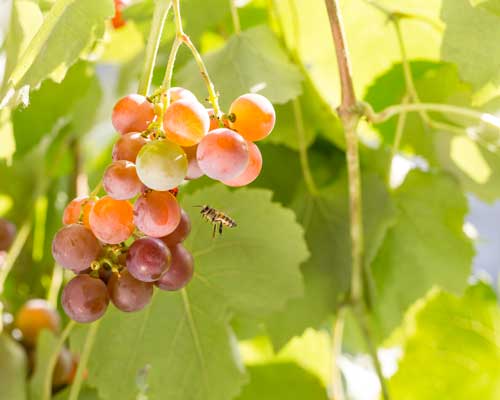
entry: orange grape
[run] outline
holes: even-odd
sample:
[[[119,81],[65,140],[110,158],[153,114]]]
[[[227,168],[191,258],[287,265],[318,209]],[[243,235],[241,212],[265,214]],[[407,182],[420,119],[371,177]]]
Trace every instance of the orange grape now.
[[[153,120],[155,116],[153,104],[147,100],[144,96],[136,94],[131,94],[124,97],[117,102],[113,109],[112,116],[112,123],[115,129],[122,134],[133,132],[141,132],[145,130]]]
[[[228,180],[222,182],[229,186],[236,187],[243,186],[248,184],[254,181],[259,175],[261,171],[263,162],[261,153],[259,149],[256,144],[247,141],[249,152],[249,161],[247,166],[244,172],[235,178]]]
[[[21,332],[23,336],[23,342],[28,346],[32,346],[36,345],[36,341],[41,330],[46,329],[51,331],[57,334],[60,329],[60,317],[56,310],[46,301],[42,299],[33,299],[25,303],[17,313],[15,322],[17,327]]]
[[[114,161],[123,160],[129,161],[135,163],[138,154],[141,149],[149,140],[141,135],[141,133],[135,132],[131,132],[121,136],[117,141],[113,147],[112,152],[112,158]]]
[[[85,226],[89,228],[89,215],[92,208],[96,200],[91,199],[87,196],[83,196],[74,199],[67,205],[63,213],[63,224],[68,225],[80,222],[80,216],[82,216],[82,221]]]
[[[230,107],[229,113],[234,115],[235,120],[230,123],[230,127],[235,130],[247,140],[252,141],[257,141],[262,139],[269,135],[273,128],[275,123],[275,111],[270,101],[262,95],[250,93],[241,96],[234,100]]]
[[[108,196],[105,196],[97,201],[91,211],[89,221],[91,229],[95,236],[104,243],[113,244],[118,244],[128,239],[132,234],[135,228],[134,223],[133,207],[127,200],[116,200]]]
[[[210,124],[209,116],[205,108],[198,101],[184,100],[179,100],[172,103],[165,111],[163,123],[167,138],[173,142],[185,147],[196,145],[205,136],[208,131]]]
[[[180,87],[173,87],[168,90],[168,91],[170,95],[170,102],[172,103],[181,100],[197,101],[196,97],[192,92],[187,89]]]
[[[130,199],[139,194],[144,187],[137,174],[135,165],[129,161],[121,160],[119,161],[114,161],[106,170],[103,177],[103,186],[108,195],[113,198],[119,200],[125,200]]]

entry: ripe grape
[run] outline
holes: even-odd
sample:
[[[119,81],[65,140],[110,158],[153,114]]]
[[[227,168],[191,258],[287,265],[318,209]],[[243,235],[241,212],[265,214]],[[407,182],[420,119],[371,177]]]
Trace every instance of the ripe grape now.
[[[187,173],[185,178],[189,180],[196,179],[204,175],[199,166],[196,158],[197,146],[192,146],[188,147],[184,147],[183,149],[185,152],[187,157],[188,163]]]
[[[104,243],[113,244],[118,244],[128,239],[135,229],[133,219],[133,208],[131,204],[124,200],[116,200],[108,196],[106,196],[96,201],[92,210],[89,219],[90,226],[95,236]]]
[[[238,133],[226,128],[220,128],[210,132],[207,136],[205,136],[198,146],[197,151],[197,160],[200,168],[205,174],[211,178],[223,181],[231,179],[240,175],[244,171],[248,164],[249,160],[249,153],[247,143]]]
[[[169,249],[160,239],[149,237],[144,237],[137,240],[130,246],[127,257],[126,263],[128,271],[135,278],[144,282],[152,282],[158,280],[169,267],[171,259],[171,254]]]
[[[59,332],[61,323],[59,315],[55,309],[46,301],[42,299],[33,299],[26,302],[17,313],[15,321],[16,327],[21,331],[23,338],[23,343],[30,347],[35,346],[39,333],[44,329],[50,330],[56,334]]]
[[[253,141],[261,140],[270,134],[275,124],[275,111],[270,101],[262,95],[250,93],[241,96],[234,100],[230,107],[229,113],[234,114],[235,120],[230,123],[231,128],[235,130],[243,136],[246,140]]]
[[[181,244],[177,244],[171,248],[172,258],[171,265],[167,272],[163,274],[159,280],[155,284],[159,289],[170,291],[178,290],[184,287],[192,278],[194,271],[194,261],[190,252]]]
[[[133,132],[141,132],[145,130],[153,120],[155,116],[153,104],[148,101],[146,97],[136,94],[131,94],[124,97],[117,102],[113,109],[112,116],[112,123],[115,129],[122,134]]]
[[[5,251],[9,249],[13,242],[15,238],[16,234],[16,226],[12,223],[4,219],[0,218],[0,251]]]
[[[72,224],[62,227],[56,234],[52,243],[52,253],[54,258],[58,264],[65,268],[70,269],[77,273],[89,268],[92,261],[98,258],[101,251],[101,247],[97,239],[89,229],[80,224]]]
[[[169,141],[155,141],[147,144],[141,149],[137,157],[136,165],[137,173],[142,182],[149,188],[160,191],[173,189],[179,185],[185,178],[188,164],[186,155],[181,147]]]
[[[137,200],[134,206],[134,221],[138,229],[149,236],[158,237],[163,237],[173,232],[178,225],[181,218],[181,213],[179,205],[174,195],[167,191],[149,191],[140,196]]]
[[[141,192],[143,186],[137,175],[135,165],[129,161],[121,160],[112,163],[106,170],[103,177],[103,186],[108,195],[114,199],[123,200],[131,199]]]
[[[138,311],[144,308],[151,300],[153,293],[153,284],[137,280],[126,270],[119,274],[113,274],[108,283],[108,289],[110,298],[113,304],[121,311],[128,312]]]
[[[112,158],[114,161],[123,160],[129,161],[135,163],[138,154],[140,150],[150,139],[143,137],[141,133],[135,132],[130,132],[119,137],[112,150]]]
[[[176,244],[184,241],[188,236],[191,230],[191,224],[190,219],[187,213],[181,208],[181,216],[180,221],[178,225],[174,231],[168,235],[160,239],[170,248]]]
[[[261,171],[263,162],[261,153],[256,144],[251,142],[247,142],[248,147],[249,151],[249,161],[247,166],[243,173],[235,178],[228,180],[222,182],[229,186],[236,187],[243,186],[248,184],[254,181],[259,175]]]
[[[175,102],[179,100],[197,101],[196,97],[192,92],[187,89],[180,87],[173,87],[168,90],[170,97],[170,101],[171,103]]]
[[[87,196],[83,196],[74,199],[67,205],[63,213],[63,224],[67,225],[72,224],[80,222],[80,217],[82,217],[82,222],[86,227],[90,228],[89,222],[89,218],[90,212],[96,200],[91,199]]]
[[[74,364],[74,360],[73,355],[67,347],[62,347],[57,359],[52,376],[52,384],[54,387],[58,387],[69,384],[73,372]]]
[[[67,315],[72,319],[81,323],[85,323],[92,322],[100,318],[105,312],[109,302],[109,298],[107,288],[104,282],[97,278],[94,278],[89,275],[78,275],[68,282],[63,290],[62,295],[62,306]]]
[[[196,145],[207,134],[210,124],[209,117],[206,110],[198,101],[182,100],[178,100],[171,104],[165,111],[163,124],[167,138],[173,142],[186,147]]]

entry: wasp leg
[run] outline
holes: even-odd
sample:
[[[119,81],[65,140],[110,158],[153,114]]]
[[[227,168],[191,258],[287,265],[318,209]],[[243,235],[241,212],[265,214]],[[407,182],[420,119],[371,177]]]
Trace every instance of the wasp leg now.
[[[217,225],[215,222],[213,225],[213,232],[212,237],[214,240],[216,233]]]
[[[221,221],[219,224],[219,234],[222,235],[223,229],[223,225]]]

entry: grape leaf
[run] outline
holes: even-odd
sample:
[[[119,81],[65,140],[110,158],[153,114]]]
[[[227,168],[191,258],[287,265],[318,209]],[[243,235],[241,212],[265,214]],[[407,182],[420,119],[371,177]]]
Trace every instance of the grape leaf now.
[[[440,285],[448,290],[459,292],[464,289],[470,272],[474,250],[471,242],[465,235],[462,229],[467,210],[467,201],[456,181],[448,176],[442,174],[426,173],[414,170],[407,177],[403,185],[396,189],[394,196],[398,212],[397,222],[388,232],[382,245],[372,265],[373,274],[376,284],[376,309],[380,317],[377,322],[382,338],[398,325],[407,307],[424,294],[434,285]]]
[[[500,3],[496,0],[470,0],[470,3],[475,7],[481,7],[495,14],[500,16]]]
[[[500,371],[498,367],[500,360],[500,313],[495,293],[487,284],[480,282],[469,287],[461,297],[436,289],[430,292],[426,298],[418,302],[410,311],[402,328],[404,336],[404,355],[399,364],[399,369],[389,382],[391,394],[395,398],[405,400],[471,399],[494,400],[500,397]]]
[[[273,400],[277,399],[296,400],[327,400],[328,398],[326,390],[319,379],[314,375],[293,362],[274,362],[274,363],[254,365],[248,367],[248,371],[250,376],[250,383],[243,387],[241,395],[237,397],[237,400]]]
[[[457,64],[462,78],[472,84],[478,90],[490,84],[498,87],[500,83],[500,58],[497,51],[497,44],[500,33],[500,17],[495,15],[480,7],[473,7],[468,0],[443,0],[441,15],[442,20],[446,23],[441,52],[442,59]]]
[[[304,192],[298,192],[292,205],[306,231],[306,239],[312,256],[303,266],[305,289],[304,297],[290,300],[285,310],[274,314],[267,320],[267,326],[274,345],[279,348],[283,346],[291,337],[301,334],[307,327],[320,325],[328,316],[335,312],[340,302],[344,300],[350,286],[351,256],[349,226],[349,212],[346,176],[324,190],[316,197]],[[394,222],[395,208],[384,185],[377,176],[370,174],[364,177],[363,189],[366,247],[366,263],[369,265],[381,243],[387,230]]]
[[[0,399],[19,400],[26,400],[27,398],[25,380],[27,372],[27,363],[25,354],[23,348],[9,337],[5,335],[0,335]]]
[[[112,0],[90,0],[83,2],[72,0],[58,0],[47,14],[39,30],[27,47],[8,79],[7,86],[0,95],[0,103],[4,104],[10,102],[17,103],[20,99],[20,90],[24,88],[31,88],[40,84],[44,79],[49,78],[57,82],[61,82],[65,75],[68,68],[79,59],[88,55],[96,41],[102,37],[105,28],[104,21],[114,14],[114,4]]]
[[[89,383],[97,388],[100,396],[105,400],[119,398],[124,400],[135,399],[134,376],[148,363],[151,368],[147,378],[149,399],[188,399],[221,400],[235,398],[246,379],[243,368],[238,358],[229,324],[232,313],[261,317],[281,308],[290,297],[301,295],[302,285],[299,266],[308,255],[301,228],[295,221],[293,213],[271,202],[271,192],[259,189],[231,191],[217,185],[184,196],[183,207],[190,214],[193,226],[191,234],[186,244],[195,257],[196,269],[194,279],[185,290],[170,293],[157,291],[151,304],[147,309],[135,314],[127,314],[110,309],[101,323],[89,363]],[[223,209],[238,222],[238,227],[224,232],[223,236],[212,239],[211,226],[202,221],[194,205],[204,203]]]
[[[242,94],[252,91],[257,91],[274,103],[282,104],[298,96],[301,92],[302,75],[297,67],[291,63],[275,36],[270,29],[264,26],[260,26],[245,31],[238,35],[232,36],[223,48],[205,55],[204,60],[213,81],[221,96],[221,104],[226,110],[234,99]],[[197,66],[193,60],[180,70],[176,76],[178,85],[191,89],[201,98],[205,98],[207,94]]]

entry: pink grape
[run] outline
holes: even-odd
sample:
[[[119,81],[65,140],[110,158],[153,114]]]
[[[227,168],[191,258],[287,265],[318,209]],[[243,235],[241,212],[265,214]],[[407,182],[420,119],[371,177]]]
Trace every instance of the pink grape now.
[[[171,259],[171,254],[169,249],[160,239],[149,237],[144,237],[137,240],[130,246],[126,261],[127,269],[134,278],[144,282],[152,282],[158,280],[169,267]]]
[[[194,271],[194,261],[190,252],[181,244],[177,244],[171,248],[172,258],[170,267],[155,284],[159,288],[163,290],[172,291],[178,290],[186,286],[192,278]]]
[[[261,171],[263,162],[261,153],[257,145],[251,142],[247,142],[248,147],[249,151],[249,162],[245,170],[241,174],[234,178],[229,180],[223,181],[223,183],[229,186],[236,187],[243,186],[248,184],[254,181],[259,175]]]
[[[129,161],[121,160],[119,161],[114,161],[106,170],[103,177],[103,186],[108,195],[114,199],[119,200],[127,200],[132,198],[139,194],[143,188],[143,184],[139,179],[137,175],[135,165]]]
[[[131,132],[141,132],[146,130],[155,117],[154,107],[152,103],[147,100],[144,96],[136,94],[130,94],[119,100],[114,106],[112,114],[112,123],[115,129],[122,134],[125,134]]]
[[[187,173],[185,178],[189,180],[196,179],[204,175],[203,171],[200,168],[198,162],[196,158],[197,146],[191,146],[189,147],[184,147],[183,149],[187,156],[188,164]]]
[[[112,158],[114,161],[123,160],[129,161],[135,163],[138,154],[141,149],[145,144],[149,142],[149,139],[143,137],[141,133],[135,132],[130,132],[119,137],[112,150]]]
[[[71,280],[64,288],[62,294],[62,306],[67,315],[72,319],[81,323],[88,323],[96,320],[103,316],[106,311],[109,301],[108,291],[106,286],[100,279],[92,277],[88,275],[78,275]]]
[[[109,280],[108,285],[109,296],[113,304],[120,310],[126,312],[132,312],[141,310],[150,302],[153,294],[153,284],[137,280],[126,270],[119,274],[113,274]]]
[[[197,150],[197,159],[200,169],[210,178],[223,181],[232,179],[242,174],[249,162],[249,152],[247,143],[238,133],[226,128],[219,128],[206,135],[199,144]]]
[[[181,217],[180,207],[174,195],[167,191],[149,191],[141,195],[136,201],[134,207],[134,222],[138,229],[148,236],[157,237],[163,237],[173,232],[179,224]]]
[[[191,230],[191,224],[190,219],[187,213],[181,208],[181,218],[179,223],[175,230],[172,233],[160,239],[170,248],[178,243],[183,242],[188,236]]]

